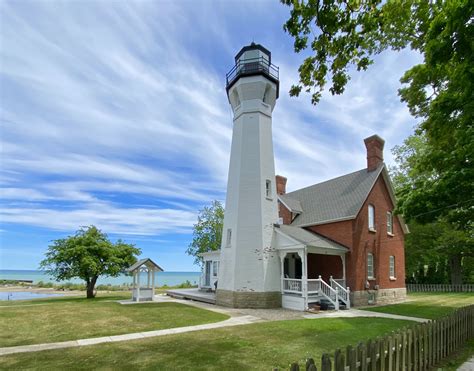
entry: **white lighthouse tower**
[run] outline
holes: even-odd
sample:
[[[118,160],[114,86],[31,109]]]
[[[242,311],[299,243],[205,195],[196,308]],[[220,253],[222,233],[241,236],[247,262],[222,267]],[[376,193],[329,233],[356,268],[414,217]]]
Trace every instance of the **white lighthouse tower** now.
[[[261,45],[253,43],[242,48],[235,58],[235,66],[227,75],[227,95],[233,111],[233,131],[222,242],[221,247],[218,286],[216,296],[217,304],[235,307],[264,308],[281,306],[280,269],[279,258],[272,245],[273,225],[278,222],[277,200],[272,135],[272,113],[279,91],[278,68],[271,63],[271,53]]]

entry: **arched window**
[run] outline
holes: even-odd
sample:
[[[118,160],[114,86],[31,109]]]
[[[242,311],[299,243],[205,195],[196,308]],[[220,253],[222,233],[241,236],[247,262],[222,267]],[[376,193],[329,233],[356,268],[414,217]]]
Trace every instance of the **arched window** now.
[[[369,204],[368,207],[368,226],[369,230],[374,231],[375,231],[375,209],[373,205]]]
[[[395,258],[394,256],[390,256],[389,259],[389,270],[390,278],[394,279],[395,277],[396,279],[395,272]]]
[[[374,274],[374,260],[373,255],[372,253],[368,253],[367,258],[367,277],[368,279],[372,279],[375,277]]]

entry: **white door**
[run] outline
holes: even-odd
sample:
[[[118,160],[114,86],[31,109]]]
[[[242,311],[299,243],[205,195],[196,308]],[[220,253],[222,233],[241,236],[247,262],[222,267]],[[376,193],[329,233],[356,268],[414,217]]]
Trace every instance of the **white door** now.
[[[205,270],[205,285],[206,287],[210,287],[211,283],[210,284],[211,278],[211,273],[212,261],[206,261]]]

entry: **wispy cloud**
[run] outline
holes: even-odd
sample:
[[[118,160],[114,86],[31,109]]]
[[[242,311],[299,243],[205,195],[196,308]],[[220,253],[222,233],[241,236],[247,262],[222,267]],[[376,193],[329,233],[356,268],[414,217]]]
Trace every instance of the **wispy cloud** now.
[[[182,241],[183,233],[188,237],[198,209],[213,199],[224,200],[232,129],[232,116],[224,89],[224,77],[238,48],[254,40],[273,50],[273,60],[281,69],[281,94],[274,113],[273,129],[277,172],[289,177],[289,188],[293,189],[361,168],[365,163],[364,137],[376,132],[385,137],[388,149],[399,142],[409,133],[414,122],[396,95],[399,77],[418,57],[412,53],[384,53],[366,73],[354,75],[344,96],[325,95],[319,107],[312,107],[308,97],[290,98],[286,92],[297,77],[298,56],[293,53],[290,38],[281,31],[289,9],[277,3],[248,1],[229,7],[227,2],[68,2],[2,1],[0,5],[1,17],[0,81],[1,85],[1,214],[2,228],[8,232],[11,226],[22,226],[33,235],[37,229],[56,231],[73,231],[81,225],[96,224],[110,233],[160,240],[162,235]]]

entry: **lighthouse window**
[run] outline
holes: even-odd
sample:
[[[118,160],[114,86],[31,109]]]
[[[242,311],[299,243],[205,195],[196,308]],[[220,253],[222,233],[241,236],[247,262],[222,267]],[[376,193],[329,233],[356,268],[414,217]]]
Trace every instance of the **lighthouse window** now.
[[[227,230],[226,247],[230,247],[231,245],[232,231],[230,228],[228,229]]]
[[[266,180],[266,196],[267,198],[271,198],[271,182],[270,180]]]

